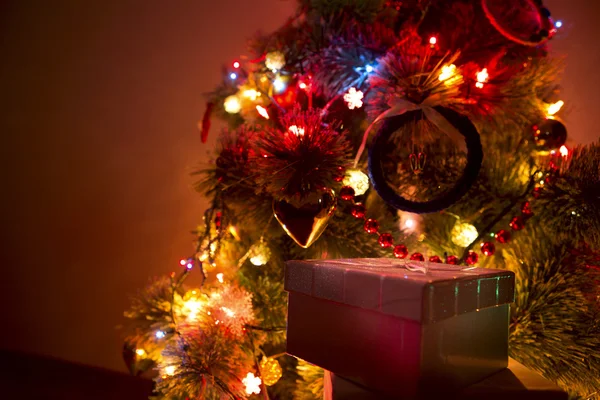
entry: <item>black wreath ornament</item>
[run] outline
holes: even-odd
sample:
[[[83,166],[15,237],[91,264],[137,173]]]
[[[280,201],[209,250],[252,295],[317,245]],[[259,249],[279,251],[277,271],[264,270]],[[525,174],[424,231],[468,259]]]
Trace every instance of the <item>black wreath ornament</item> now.
[[[479,133],[469,118],[449,108],[437,106],[432,108],[443,116],[465,139],[467,154],[467,162],[463,173],[455,185],[441,197],[435,198],[429,201],[421,202],[409,200],[399,195],[389,186],[385,177],[381,162],[383,151],[391,135],[409,122],[419,121],[425,118],[423,110],[419,109],[406,112],[400,115],[385,118],[375,136],[369,151],[368,168],[372,185],[383,200],[396,209],[419,214],[436,212],[447,208],[458,201],[471,187],[477,179],[483,160],[483,153]]]

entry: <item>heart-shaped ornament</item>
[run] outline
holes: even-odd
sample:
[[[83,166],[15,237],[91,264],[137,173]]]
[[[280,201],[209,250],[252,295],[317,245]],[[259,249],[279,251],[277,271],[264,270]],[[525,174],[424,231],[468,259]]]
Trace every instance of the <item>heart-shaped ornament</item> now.
[[[308,248],[319,238],[326,228],[336,208],[336,200],[333,191],[330,190],[319,195],[311,196],[305,203],[298,207],[291,204],[284,200],[273,201],[273,211],[276,218],[287,234],[300,246],[304,248]]]

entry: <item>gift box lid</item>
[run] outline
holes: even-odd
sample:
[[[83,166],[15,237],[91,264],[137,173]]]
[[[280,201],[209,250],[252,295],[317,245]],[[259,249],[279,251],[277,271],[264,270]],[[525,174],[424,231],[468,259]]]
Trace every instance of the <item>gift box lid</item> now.
[[[486,269],[425,262],[380,258],[313,260],[286,261],[285,281],[285,290],[375,311],[425,323],[433,323],[461,314],[513,302],[515,276],[513,272],[497,269]]]

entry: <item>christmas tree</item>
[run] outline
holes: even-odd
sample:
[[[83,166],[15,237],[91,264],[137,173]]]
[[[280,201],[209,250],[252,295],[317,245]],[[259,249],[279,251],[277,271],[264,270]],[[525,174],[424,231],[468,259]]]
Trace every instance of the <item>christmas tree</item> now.
[[[509,341],[510,355],[578,397],[597,398],[600,391],[600,212],[600,144],[567,149],[557,80],[562,66],[549,49],[552,36],[560,33],[561,22],[553,20],[539,0],[387,0],[299,0],[297,13],[278,31],[251,39],[247,56],[231,62],[224,70],[224,81],[209,95],[207,109],[200,127],[205,142],[213,115],[228,121],[229,130],[222,132],[213,162],[197,171],[197,190],[212,201],[194,235],[194,251],[181,261],[181,273],[157,279],[133,298],[132,307],[125,314],[128,326],[124,355],[133,373],[156,367],[155,398],[239,398],[316,399],[323,395],[323,370],[285,354],[285,336],[287,297],[283,284],[285,260],[302,259],[382,257],[510,270],[516,273],[516,297],[511,309]],[[197,273],[203,276],[202,287],[186,287],[186,276]]]

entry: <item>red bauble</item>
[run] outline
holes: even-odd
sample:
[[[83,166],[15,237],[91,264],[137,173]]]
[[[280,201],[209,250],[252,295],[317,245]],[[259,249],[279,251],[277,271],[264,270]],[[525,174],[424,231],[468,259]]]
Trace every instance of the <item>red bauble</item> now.
[[[492,256],[495,252],[495,245],[491,242],[483,242],[481,246],[481,252],[486,256]]]
[[[537,187],[533,189],[533,195],[536,199],[540,197],[542,190],[542,188],[541,187]]]
[[[438,263],[442,263],[442,261],[440,257],[436,255],[429,257],[429,262]]]
[[[459,261],[458,257],[453,255],[450,255],[446,257],[446,264],[454,265],[458,265]]]
[[[408,250],[406,246],[401,244],[394,247],[394,253],[395,257],[402,259],[406,258],[408,254]]]
[[[364,230],[368,233],[373,234],[377,233],[379,228],[379,224],[377,220],[373,219],[367,219],[365,222],[364,226]]]
[[[478,261],[478,255],[477,253],[473,251],[469,251],[467,256],[465,259],[466,263],[469,265],[473,265],[477,263]]]
[[[523,218],[519,216],[514,216],[509,224],[509,225],[512,229],[516,231],[521,230],[524,228],[524,222]]]
[[[277,104],[284,108],[288,109],[293,107],[297,102],[298,91],[297,86],[293,80],[288,83],[287,88],[283,92],[279,93],[274,93],[273,98]]]
[[[353,217],[360,219],[364,218],[366,213],[366,209],[364,205],[362,203],[358,203],[354,205],[353,205],[351,209],[351,213]]]
[[[380,235],[378,241],[381,247],[386,248],[391,247],[393,244],[393,236],[389,233],[384,233]]]
[[[341,188],[340,192],[340,196],[343,200],[348,201],[352,200],[354,198],[355,194],[355,192],[353,188],[349,186],[345,186]]]
[[[527,200],[522,206],[521,211],[523,218],[527,219],[534,215],[533,214],[532,210],[530,208],[530,204]]]
[[[410,256],[410,260],[417,261],[425,261],[425,260],[424,256],[420,253],[416,252],[418,253],[414,253]]]
[[[509,242],[511,238],[511,236],[510,232],[502,229],[495,234],[495,239],[500,243],[504,244]]]

